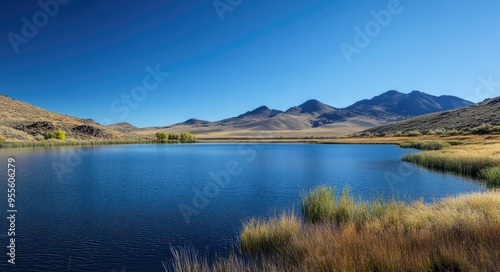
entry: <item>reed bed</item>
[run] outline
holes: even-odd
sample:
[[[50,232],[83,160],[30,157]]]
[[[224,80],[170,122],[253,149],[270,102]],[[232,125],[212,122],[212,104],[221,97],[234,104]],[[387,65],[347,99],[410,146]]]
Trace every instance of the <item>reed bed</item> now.
[[[491,167],[493,168],[489,168],[482,171],[480,176],[486,180],[488,185],[496,187],[500,187],[500,167]]]
[[[259,257],[245,258],[233,253],[226,258],[220,258],[210,263],[185,251],[173,250],[174,256],[171,267],[165,270],[180,271],[500,271],[500,191],[496,190],[446,198],[436,203],[428,204],[418,201],[411,203],[404,203],[392,201],[386,202],[379,200],[365,202],[357,201],[345,190],[343,196],[346,202],[353,203],[344,206],[349,217],[336,218],[334,210],[327,214],[323,209],[337,209],[342,200],[334,201],[336,197],[326,197],[325,194],[333,193],[332,188],[322,187],[314,190],[302,198],[311,207],[321,207],[319,215],[327,217],[320,220],[310,220],[309,215],[318,218],[316,213],[303,214],[305,220],[301,226],[288,234],[286,243],[269,241],[269,235],[262,235],[263,231],[257,231],[258,235],[253,235],[253,244],[257,244],[260,238],[266,246],[262,251],[255,248],[250,252],[253,257],[257,252]],[[274,216],[266,221],[257,220],[243,226],[242,233],[278,226],[280,221],[290,215]],[[240,246],[243,253],[247,253],[245,242],[240,238]],[[293,218],[294,226],[298,225],[297,218]]]
[[[456,156],[438,153],[426,152],[421,153],[407,154],[403,155],[402,160],[407,162],[411,162],[427,168],[460,174],[472,177],[478,177],[483,170],[493,167],[500,166],[500,157],[482,156],[478,155],[462,156]]]
[[[440,150],[447,147],[450,147],[451,145],[450,143],[443,141],[406,141],[399,144],[400,148],[413,148],[421,150]]]

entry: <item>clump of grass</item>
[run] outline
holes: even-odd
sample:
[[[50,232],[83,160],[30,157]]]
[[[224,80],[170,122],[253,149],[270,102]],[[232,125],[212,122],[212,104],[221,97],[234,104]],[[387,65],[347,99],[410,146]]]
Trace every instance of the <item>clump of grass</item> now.
[[[402,148],[414,148],[422,150],[440,150],[447,147],[451,146],[448,142],[440,141],[406,141],[398,145]]]
[[[500,187],[500,167],[493,167],[485,169],[481,173],[481,177],[483,177],[488,185],[494,187]]]
[[[350,194],[349,189],[344,189],[341,194],[338,201],[335,200],[335,191],[333,187],[321,186],[314,189],[307,194],[303,195],[302,200],[302,211],[306,221],[313,223],[320,222],[335,222],[338,224],[342,224],[346,222],[351,221],[356,213],[354,199]]]
[[[402,158],[403,161],[414,163],[421,166],[432,169],[460,174],[473,177],[479,177],[479,174],[485,169],[493,167],[500,166],[500,157],[477,155],[470,155],[462,156],[454,154],[448,154],[432,152],[427,151],[427,152],[408,154],[404,154]]]
[[[334,217],[335,204],[334,195],[334,189],[330,187],[323,186],[314,189],[307,194],[302,196],[302,212],[307,221],[313,222],[328,221],[332,220]]]
[[[342,224],[353,220],[354,216],[357,212],[357,208],[355,204],[354,198],[351,196],[349,188],[345,188],[342,192],[340,199],[336,204],[334,208],[333,217],[334,221],[338,224]]]
[[[301,230],[301,220],[293,212],[288,214],[284,213],[279,217],[273,217],[266,221],[261,219],[250,219],[244,226],[239,238],[240,248],[243,252],[255,255],[263,253],[267,253],[278,252],[285,249],[290,245],[292,238],[298,235]]]
[[[345,188],[337,199],[335,197],[335,192],[333,188],[325,186],[321,186],[312,190],[307,194],[302,197],[302,212],[306,221],[310,223],[333,223],[337,226],[341,226],[350,223],[360,226],[364,225],[368,221],[376,219],[381,221],[388,222],[398,221],[397,217],[401,212],[402,203],[399,203],[393,200],[386,202],[381,199],[368,203],[356,203],[355,199],[351,194],[349,189]]]

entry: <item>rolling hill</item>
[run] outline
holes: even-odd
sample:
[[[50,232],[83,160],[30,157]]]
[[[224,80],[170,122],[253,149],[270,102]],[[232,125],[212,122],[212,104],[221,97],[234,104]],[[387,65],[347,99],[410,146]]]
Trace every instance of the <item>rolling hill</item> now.
[[[365,131],[370,133],[381,134],[415,131],[426,132],[432,130],[454,130],[467,131],[486,123],[496,126],[500,126],[500,97],[496,97],[468,107],[419,116],[406,120],[372,128]]]
[[[121,122],[123,123],[119,123],[108,125],[106,127],[113,130],[124,132],[131,132],[137,130],[138,128],[129,123],[125,122]]]
[[[82,119],[52,112],[0,94],[0,135],[10,140],[34,140],[37,135],[42,135],[57,129],[65,130],[67,138],[94,140],[101,139],[121,139],[140,138],[136,135],[126,134],[103,126],[90,119]]]

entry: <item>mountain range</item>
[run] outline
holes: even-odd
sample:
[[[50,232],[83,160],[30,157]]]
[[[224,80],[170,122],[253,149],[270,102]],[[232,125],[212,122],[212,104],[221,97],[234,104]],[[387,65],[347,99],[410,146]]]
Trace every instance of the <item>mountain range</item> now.
[[[121,123],[104,126],[90,119],[82,119],[52,112],[0,94],[0,136],[14,140],[32,140],[56,129],[65,130],[68,138],[83,139],[138,139],[150,137],[159,131],[170,133],[176,133],[188,131],[202,138],[219,137],[303,137],[307,136],[324,137],[341,136],[397,121],[405,120],[412,117],[470,106],[471,102],[452,96],[435,96],[416,91],[406,94],[395,91],[389,91],[371,99],[362,100],[344,108],[336,108],[314,99],[309,100],[301,104],[282,111],[262,106],[234,117],[216,121],[207,121],[193,118],[174,125],[143,128],[138,128],[128,123]]]
[[[407,94],[392,90],[372,98],[359,101],[350,106],[343,108],[336,108],[314,99],[309,100],[297,106],[293,106],[285,111],[271,109],[266,106],[261,106],[238,116],[217,121],[207,121],[193,118],[181,123],[162,127],[153,127],[135,130],[139,133],[152,133],[152,131],[163,131],[171,133],[185,131],[190,131],[196,135],[203,135],[208,137],[243,136],[255,137],[260,135],[264,132],[275,132],[274,136],[296,137],[309,135],[324,136],[340,136],[396,121],[400,121],[416,116],[470,106],[474,103],[452,96],[434,96],[418,91],[414,91]]]

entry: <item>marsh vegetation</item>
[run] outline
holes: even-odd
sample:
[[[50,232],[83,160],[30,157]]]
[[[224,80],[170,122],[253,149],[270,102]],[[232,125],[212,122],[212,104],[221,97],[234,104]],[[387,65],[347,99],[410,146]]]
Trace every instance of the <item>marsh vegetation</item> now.
[[[292,213],[284,213],[266,220],[252,219],[244,224],[240,235],[239,244],[242,253],[250,257],[246,258],[234,253],[227,257],[210,262],[205,258],[200,258],[196,252],[183,249],[172,249],[174,258],[170,267],[175,271],[493,271],[500,268],[500,258],[498,258],[500,234],[500,191],[491,191],[446,198],[433,204],[425,204],[420,201],[409,203],[377,200],[365,202],[357,201],[346,189],[336,198],[332,187],[317,187],[302,198],[302,219]]]

